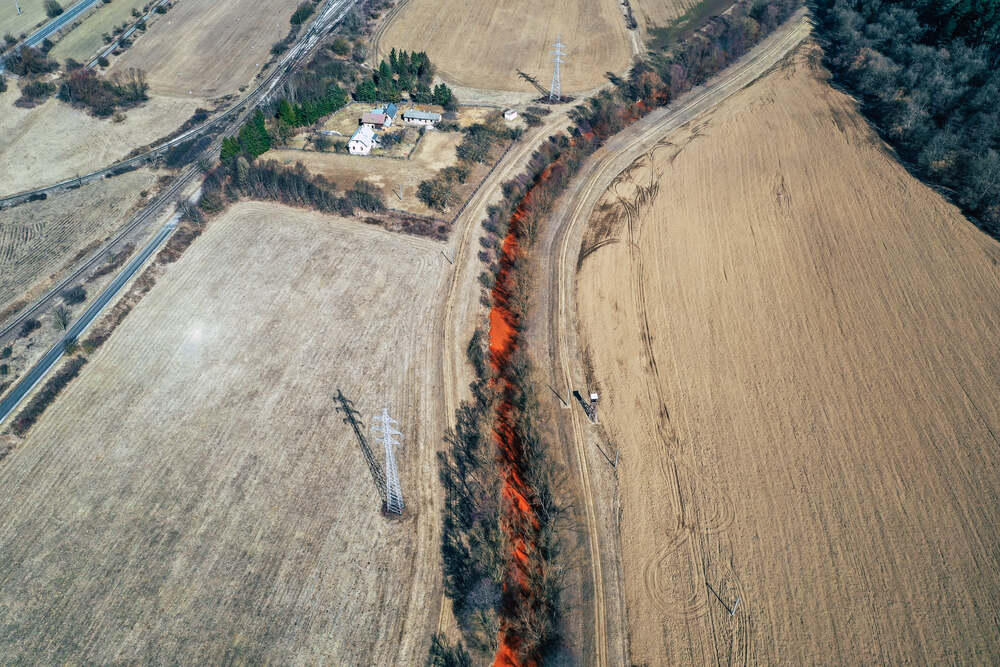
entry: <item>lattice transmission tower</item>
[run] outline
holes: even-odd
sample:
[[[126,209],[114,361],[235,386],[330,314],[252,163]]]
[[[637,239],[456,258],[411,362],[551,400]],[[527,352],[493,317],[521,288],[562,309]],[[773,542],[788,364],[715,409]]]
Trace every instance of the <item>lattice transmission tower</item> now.
[[[381,416],[376,416],[372,428],[376,441],[384,445],[385,453],[385,462],[386,506],[387,511],[397,514],[402,514],[404,506],[401,488],[393,448],[395,446],[403,446],[395,437],[403,435],[392,426],[398,422],[389,416],[388,409],[384,408]]]
[[[561,64],[565,62],[564,58],[566,54],[564,50],[565,46],[561,41],[561,35],[559,35],[552,51],[554,68],[552,81],[549,98],[549,103],[555,103],[561,101]]]

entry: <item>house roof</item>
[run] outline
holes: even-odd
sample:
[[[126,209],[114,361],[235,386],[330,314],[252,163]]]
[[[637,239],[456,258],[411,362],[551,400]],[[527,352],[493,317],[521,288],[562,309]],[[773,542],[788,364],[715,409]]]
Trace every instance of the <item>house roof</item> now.
[[[393,103],[388,103],[384,108],[383,113],[389,117],[394,118],[398,110],[397,105]]]
[[[420,120],[428,120],[436,122],[441,121],[441,115],[437,113],[420,111],[420,110],[411,109],[404,111],[403,118],[410,118]]]
[[[362,125],[351,136],[350,141],[358,141],[369,145],[373,143],[375,135],[374,131],[369,125]]]
[[[361,123],[366,124],[375,124],[380,125],[385,124],[387,118],[386,114],[382,113],[366,112],[361,116]]]

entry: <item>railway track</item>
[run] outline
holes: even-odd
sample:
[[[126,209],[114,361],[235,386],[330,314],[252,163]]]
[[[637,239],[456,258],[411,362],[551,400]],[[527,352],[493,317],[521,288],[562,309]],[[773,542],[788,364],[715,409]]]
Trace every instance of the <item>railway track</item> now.
[[[348,9],[354,4],[354,0],[328,0],[322,12],[313,22],[297,43],[257,88],[241,101],[214,119],[144,153],[79,178],[69,179],[44,188],[0,199],[0,209],[28,199],[32,195],[45,194],[101,178],[110,173],[138,166],[153,159],[169,148],[189,139],[217,130],[221,136],[229,121],[237,123],[266,100],[293,69],[312,54],[324,32],[342,18]],[[4,340],[26,320],[41,312],[63,289],[78,280],[105,258],[114,247],[142,224],[161,212],[199,172],[196,162],[187,166],[166,189],[160,193],[99,249],[49,291],[0,327],[0,340]],[[219,135],[198,157],[216,154],[222,143]]]
[[[310,25],[295,47],[291,48],[259,85],[242,100],[219,115],[173,138],[163,142],[138,155],[122,160],[90,173],[31,190],[17,193],[0,198],[0,210],[11,207],[42,195],[48,195],[98,179],[112,173],[138,167],[157,158],[171,148],[186,141],[223,128],[231,121],[240,119],[240,114],[253,109],[267,98],[290,71],[312,52],[323,32],[342,18],[348,9],[354,4],[355,0],[327,0],[324,10]]]

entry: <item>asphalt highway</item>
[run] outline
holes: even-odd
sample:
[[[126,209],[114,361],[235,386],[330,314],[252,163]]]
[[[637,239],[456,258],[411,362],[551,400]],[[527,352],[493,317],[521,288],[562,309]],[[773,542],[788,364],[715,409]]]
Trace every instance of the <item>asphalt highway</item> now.
[[[18,383],[0,404],[0,425],[4,422],[14,411],[27,394],[40,382],[54,365],[64,356],[66,343],[77,339],[93,322],[106,306],[118,293],[125,284],[133,277],[176,227],[180,215],[176,213],[163,227],[160,231],[109,285],[74,324],[69,328],[65,334],[45,355]]]
[[[63,13],[51,20],[29,36],[24,40],[23,45],[33,47],[37,46],[50,36],[69,24],[91,7],[97,4],[101,0],[81,0],[63,11]],[[5,69],[3,61],[0,58],[0,73]]]

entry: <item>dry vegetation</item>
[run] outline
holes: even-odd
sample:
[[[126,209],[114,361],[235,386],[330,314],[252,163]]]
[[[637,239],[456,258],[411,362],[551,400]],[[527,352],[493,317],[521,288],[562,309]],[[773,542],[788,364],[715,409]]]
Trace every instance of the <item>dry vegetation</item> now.
[[[661,27],[667,26],[693,8],[700,4],[699,0],[630,0],[637,21],[642,28]]]
[[[0,651],[8,660],[55,662],[418,664],[424,659],[436,619],[439,578],[434,453],[441,433],[428,415],[440,392],[430,378],[434,295],[445,273],[438,244],[315,213],[257,203],[239,204],[214,222],[138,306],[0,466],[0,553]],[[400,421],[407,445],[398,455],[409,511],[402,520],[386,519],[359,447],[330,400],[340,386],[366,418],[386,405]]]
[[[35,26],[48,20],[45,10],[45,0],[17,0],[22,12],[19,16],[14,2],[4,3],[0,12],[0,38],[7,33],[18,38],[22,33],[29,34],[34,31]]]
[[[56,46],[50,51],[49,56],[61,62],[71,58],[84,63],[96,55],[100,49],[106,46],[103,34],[112,34],[115,28],[124,24],[132,25],[137,19],[132,14],[133,10],[142,11],[147,2],[146,0],[114,0],[111,4],[97,3],[97,10],[89,13],[79,26],[73,29],[57,42]],[[135,36],[143,34],[139,31]]]
[[[112,72],[134,66],[146,70],[152,93],[181,97],[210,98],[236,93],[240,87],[250,83],[270,57],[271,45],[286,35],[289,28],[288,19],[296,6],[286,0],[235,0],[228,2],[181,2],[157,21],[155,26],[113,65]]]
[[[427,216],[441,217],[440,213],[432,210],[417,198],[417,188],[420,181],[433,176],[438,169],[456,163],[455,148],[464,136],[457,132],[427,131],[409,160],[356,156],[342,153],[289,150],[270,150],[261,159],[273,159],[284,165],[293,165],[298,162],[302,162],[311,173],[324,176],[334,182],[340,187],[349,188],[358,180],[366,180],[378,188],[387,206]],[[462,202],[482,178],[488,167],[480,164],[476,169],[472,170],[463,193]],[[393,193],[395,188],[401,193],[402,200]]]
[[[17,95],[10,91],[0,94],[0,196],[50,184],[54,182],[98,169],[126,156],[131,148],[146,144],[162,136],[188,119],[198,105],[197,101],[154,97],[140,108],[129,110],[125,121],[120,122],[92,117],[54,98],[33,109],[18,108],[13,105]]]
[[[621,73],[631,60],[631,48],[618,3],[588,1],[569,4],[551,1],[540,3],[521,0],[503,3],[456,0],[409,0],[380,39],[379,50],[387,53],[393,47],[427,52],[442,77],[451,83],[478,88],[523,91],[535,90],[517,75],[518,68],[536,77],[546,86],[551,75],[551,46],[559,34],[568,48],[570,65],[564,69],[562,87],[564,93],[591,89],[603,83],[606,71]]]
[[[680,131],[626,171],[604,198],[584,247],[578,297],[582,334],[602,396],[601,419],[613,444],[620,448],[621,541],[632,661],[639,664],[728,663],[991,663],[1000,659],[996,622],[1000,597],[998,542],[1000,365],[995,342],[1000,325],[1000,247],[893,160],[844,95],[829,88],[808,51],[718,108],[703,124]],[[706,588],[706,579],[727,602],[741,601],[731,617]]]
[[[61,194],[50,196],[47,200],[31,202],[0,212],[0,312],[16,299],[34,297],[76,259],[91,250],[122,225],[131,209],[141,201],[140,191],[155,191],[156,174],[144,169],[126,173],[111,179],[104,179]]]

